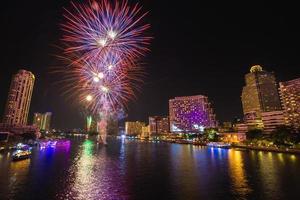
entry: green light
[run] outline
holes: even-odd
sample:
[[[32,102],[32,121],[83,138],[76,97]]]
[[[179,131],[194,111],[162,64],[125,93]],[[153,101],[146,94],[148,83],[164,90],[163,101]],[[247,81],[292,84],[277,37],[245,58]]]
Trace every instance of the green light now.
[[[87,116],[87,131],[90,131],[92,120],[92,116]]]
[[[86,140],[83,144],[83,147],[84,155],[92,155],[94,143],[90,140]]]

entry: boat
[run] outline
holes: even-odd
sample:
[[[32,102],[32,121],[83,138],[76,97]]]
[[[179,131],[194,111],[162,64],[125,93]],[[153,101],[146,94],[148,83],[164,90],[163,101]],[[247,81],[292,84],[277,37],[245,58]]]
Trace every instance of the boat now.
[[[224,148],[230,148],[231,146],[231,144],[230,143],[218,142],[211,142],[207,143],[208,148],[209,147]]]
[[[31,150],[17,150],[13,153],[12,157],[13,161],[24,160],[22,159],[27,159],[29,158],[31,154]]]
[[[39,146],[41,150],[44,149],[49,148],[64,147],[69,147],[70,145],[70,141],[65,139],[61,139],[55,140],[56,139],[52,140],[47,140],[39,141]]]

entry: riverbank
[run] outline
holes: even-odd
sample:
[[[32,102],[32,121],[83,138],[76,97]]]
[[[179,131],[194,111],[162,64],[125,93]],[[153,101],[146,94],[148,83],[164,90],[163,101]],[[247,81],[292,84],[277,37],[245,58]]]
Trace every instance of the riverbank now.
[[[273,147],[257,146],[241,144],[231,144],[230,147],[226,146],[226,148],[227,149],[234,148],[238,148],[248,150],[264,151],[269,152],[281,153],[296,154],[300,154],[300,149],[283,148]],[[151,140],[141,139],[144,141],[157,141],[169,143],[182,144],[187,144],[201,146],[207,146],[207,143],[203,142],[196,141],[192,141],[181,139],[173,140],[163,139]],[[136,138],[136,139],[141,140],[140,138]],[[225,148],[225,147],[217,147],[220,148]]]
[[[254,146],[239,144],[234,144],[233,143],[232,148],[240,148],[252,150],[263,151],[271,152],[282,153],[296,154],[300,154],[300,149],[294,149],[288,148],[282,149],[284,148],[270,147]]]

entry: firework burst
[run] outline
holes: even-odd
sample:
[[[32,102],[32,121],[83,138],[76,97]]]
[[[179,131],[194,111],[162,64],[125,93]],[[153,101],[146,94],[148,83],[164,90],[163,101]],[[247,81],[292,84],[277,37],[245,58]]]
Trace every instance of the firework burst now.
[[[90,1],[86,4],[82,4],[72,3],[71,11],[66,9],[64,16],[66,22],[62,24],[62,28],[65,34],[62,39],[67,45],[65,49],[65,54],[71,54],[75,52],[82,55],[79,59],[97,59],[106,53],[112,51],[119,54],[123,54],[126,59],[134,60],[145,54],[149,50],[147,47],[151,38],[146,36],[144,34],[147,29],[149,29],[149,24],[143,24],[142,20],[147,13],[142,13],[141,8],[138,4],[132,7],[129,6],[127,1],[116,1],[101,0],[99,1]]]
[[[96,114],[102,114],[106,115],[123,109],[126,106],[127,102],[135,97],[135,92],[140,84],[142,75],[142,69],[138,63],[141,57],[149,50],[148,47],[151,37],[145,36],[145,32],[149,29],[149,24],[143,24],[143,19],[147,13],[142,13],[141,8],[138,4],[130,6],[126,0],[122,1],[117,1],[100,0],[96,1],[90,1],[87,3],[71,3],[71,9],[65,9],[64,17],[65,21],[61,26],[64,33],[62,40],[65,46],[64,51],[63,58],[68,61],[68,67],[64,69],[65,75],[64,79],[66,88],[65,92],[75,98],[84,104],[86,109]]]

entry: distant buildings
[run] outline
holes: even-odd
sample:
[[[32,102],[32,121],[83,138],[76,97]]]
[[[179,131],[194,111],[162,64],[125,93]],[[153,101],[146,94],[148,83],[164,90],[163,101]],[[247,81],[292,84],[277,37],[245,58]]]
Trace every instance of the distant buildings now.
[[[282,105],[284,110],[285,120],[286,124],[295,128],[299,130],[300,128],[300,78],[289,81],[279,83],[280,87],[279,88]]]
[[[149,132],[151,136],[153,136],[163,134],[168,134],[170,131],[169,117],[151,116],[153,117],[149,117],[149,128],[150,128]]]
[[[135,122],[125,122],[125,134],[129,136],[137,136],[142,134],[142,128],[146,125],[144,124],[146,123],[137,121]]]
[[[48,131],[50,130],[50,126],[52,114],[51,112],[47,112],[45,113],[34,113],[33,124],[34,125],[35,125],[41,130]]]
[[[150,137],[150,127],[148,124],[147,126],[143,126],[142,129],[141,137],[144,138],[146,138]]]
[[[22,126],[27,125],[27,122],[28,116],[31,100],[33,89],[35,78],[35,77],[31,72],[24,70],[19,70],[17,74],[13,75],[8,95],[8,97],[5,109],[5,113],[3,119],[3,123],[7,125],[18,126]]]
[[[219,127],[218,128],[219,132],[224,132],[222,133],[229,132],[233,132],[234,128],[233,126],[236,125],[231,122],[223,122],[223,124]]]
[[[212,127],[216,127],[216,122],[215,115],[212,108],[210,103],[207,97],[202,95],[193,96],[177,97],[169,100],[169,105],[170,127],[170,131],[174,133],[179,132],[201,132],[205,128]]]
[[[9,132],[10,134],[17,135],[21,135],[25,133],[32,133],[36,135],[38,137],[40,137],[40,133],[37,127],[36,126],[28,125],[13,125],[1,123],[0,126],[0,132]]]
[[[264,71],[260,65],[251,66],[250,73],[245,75],[245,79],[246,85],[243,87],[241,99],[242,99],[243,110],[245,122],[249,129],[257,129],[255,128],[261,129],[264,127],[262,119],[262,112],[268,112],[277,111],[281,110],[280,97],[279,99],[278,89],[274,73],[270,72]]]

